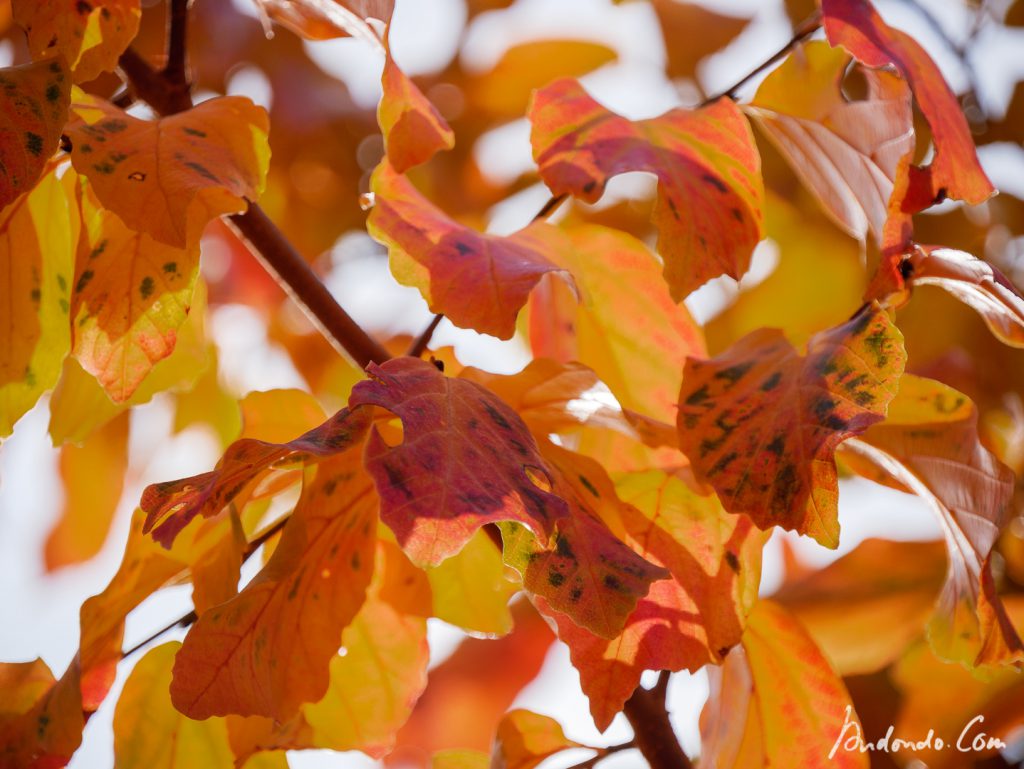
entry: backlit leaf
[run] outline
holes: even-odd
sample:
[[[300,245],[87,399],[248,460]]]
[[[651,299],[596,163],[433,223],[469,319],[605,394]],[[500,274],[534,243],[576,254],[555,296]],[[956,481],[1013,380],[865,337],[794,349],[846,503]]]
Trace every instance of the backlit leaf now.
[[[727,512],[748,514],[761,529],[777,526],[810,535],[828,548],[838,546],[837,494],[838,487],[834,453],[839,444],[884,418],[889,401],[894,397],[905,360],[901,334],[877,305],[867,306],[847,323],[820,333],[809,341],[806,355],[800,355],[778,330],[764,329],[752,333],[720,355],[707,361],[688,359],[683,377],[678,424],[681,448],[691,460],[696,476],[714,487]]]
[[[254,0],[260,10],[276,22],[281,24],[300,36],[310,40],[318,40],[349,36],[365,38],[369,35],[376,39],[376,34],[367,23],[368,18],[386,24],[390,23],[395,4],[395,0]]]
[[[71,85],[66,66],[61,58],[52,58],[37,63],[0,69],[0,209],[4,208],[22,194],[32,189],[57,147],[64,125],[67,121]]]
[[[500,757],[499,769],[534,769],[547,758],[566,749],[584,747],[580,744],[566,738],[560,724],[552,718],[526,710],[518,709],[506,714],[498,727],[495,745],[495,755]]]
[[[264,187],[269,158],[267,113],[246,98],[233,96],[212,99],[182,113],[152,121],[139,119],[100,99],[79,93],[71,107],[74,118],[65,130],[72,142],[71,159],[77,171],[88,178],[102,205],[117,215],[129,228],[149,235],[157,241],[180,248],[196,244],[205,224],[219,215],[245,211],[249,201],[258,198]]]
[[[723,49],[746,29],[752,19],[720,14],[700,4],[675,0],[653,0],[652,4],[657,15],[668,59],[666,71],[670,78],[696,78],[698,65],[707,57]]]
[[[909,35],[886,24],[868,0],[821,0],[826,34],[831,45],[841,45],[867,66],[878,68],[893,65],[908,81],[918,104],[930,127],[935,147],[935,159],[924,169],[912,169],[911,186],[902,205],[912,214],[948,197],[975,204],[985,201],[994,191],[978,160],[970,130],[956,98],[933,61],[921,46]]]
[[[842,81],[852,58],[842,50],[815,40],[791,55],[765,79],[747,110],[831,216],[850,235],[864,240],[869,231],[880,243],[899,160],[913,149],[914,140],[910,91],[901,79],[891,73],[869,70],[864,73],[869,91],[865,100],[849,101],[842,95]]]
[[[829,755],[840,736],[849,737],[861,728],[845,686],[799,622],[777,604],[761,600],[750,615],[742,646],[732,651],[721,668],[710,668],[711,696],[701,715],[702,765],[714,769],[743,769],[756,766],[798,766],[810,769],[867,769],[870,760],[865,753],[840,749]]]
[[[76,83],[90,81],[105,71],[113,70],[119,58],[138,32],[141,13],[140,0],[93,0],[71,3],[66,0],[11,0],[14,21],[26,31],[30,50],[34,59],[42,58],[55,50],[71,65]]]
[[[556,228],[539,221],[506,238],[479,233],[452,220],[420,194],[407,178],[400,175],[385,161],[375,171],[371,184],[376,199],[367,224],[369,234],[389,248],[392,272],[399,282],[420,289],[432,312],[442,312],[455,325],[507,339],[514,335],[516,317],[531,291],[544,274],[561,270],[546,254],[569,247],[563,236]]]
[[[764,196],[759,159],[748,123],[731,99],[722,99],[695,111],[675,109],[659,117],[634,122],[609,111],[589,96],[576,80],[562,79],[537,92],[529,113],[533,151],[542,177],[554,195],[572,194],[587,202],[596,202],[610,177],[633,170],[654,173],[660,181],[654,220],[659,232],[658,250],[665,260],[665,276],[675,300],[680,300],[709,279],[725,274],[738,278],[747,271],[753,249],[763,235],[761,208]]]
[[[55,172],[51,171],[42,178],[33,190],[0,211],[0,312],[0,438],[9,435],[18,419],[32,407],[40,395],[56,383],[70,340],[68,317],[73,268],[74,241],[77,236],[77,219],[69,208],[67,197]]]
[[[460,750],[449,750],[434,754],[431,760],[431,769],[488,769],[491,765],[491,757],[486,753],[480,751]]]
[[[381,502],[381,519],[390,527],[409,556],[418,564],[435,565],[459,551],[483,523],[515,520],[545,538],[551,533],[555,521],[567,514],[566,502],[535,483],[532,477],[547,475],[546,467],[526,426],[513,411],[482,387],[466,380],[447,378],[430,363],[407,357],[368,367],[369,380],[355,385],[349,406],[374,405],[387,409],[402,420],[403,442],[390,447],[375,427],[366,444],[365,464],[376,483]]]

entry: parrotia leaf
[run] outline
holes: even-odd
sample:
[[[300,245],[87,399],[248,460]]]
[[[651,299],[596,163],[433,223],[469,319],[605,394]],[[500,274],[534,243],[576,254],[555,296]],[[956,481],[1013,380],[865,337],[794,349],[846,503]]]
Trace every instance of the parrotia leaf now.
[[[658,250],[665,260],[665,276],[675,300],[679,300],[710,279],[725,274],[739,279],[748,269],[753,249],[763,236],[762,209],[764,194],[759,158],[748,123],[731,99],[721,99],[699,110],[676,109],[655,118],[633,122],[607,110],[587,94],[577,80],[562,79],[536,92],[529,114],[533,153],[543,179],[554,195],[572,194],[589,203],[599,199],[609,178],[630,171],[646,171],[659,177],[659,191],[654,218],[659,234]]]
[[[990,557],[1001,529],[1008,518],[1014,485],[1012,472],[983,447],[978,434],[976,409],[966,396],[938,382],[907,375],[902,383],[889,420],[868,430],[863,437],[844,449],[871,462],[882,474],[882,480],[921,497],[937,515],[945,533],[949,559],[947,577],[929,628],[929,638],[938,656],[970,666],[995,665],[1024,661],[1024,646],[1009,619],[995,589]]]
[[[888,72],[869,70],[864,71],[868,92],[866,99],[849,102],[842,93],[842,82],[851,61],[849,53],[816,40],[790,56],[763,81],[746,112],[753,117],[834,220],[850,235],[864,240],[869,232],[881,243],[899,160],[914,148],[911,94],[903,80]]]
[[[42,62],[0,69],[0,209],[4,208],[16,198],[33,187],[56,149],[64,125],[67,121],[71,84],[63,58],[50,58]]]
[[[238,596],[202,614],[187,636],[175,662],[171,696],[176,708],[192,718],[202,719],[214,715],[265,715],[283,721],[295,714],[302,703],[318,701],[327,690],[329,664],[341,644],[342,631],[360,609],[373,568],[377,504],[371,480],[362,468],[359,446],[308,469],[303,492],[268,564]]]
[[[502,769],[534,769],[547,758],[565,750],[584,746],[567,738],[560,724],[552,718],[523,709],[515,709],[505,715],[498,727],[494,752],[496,756],[500,756]]]
[[[68,348],[70,335],[68,318],[73,266],[74,243],[77,236],[77,219],[55,170],[45,175],[31,191],[0,211],[0,291],[0,439],[10,434],[14,425],[57,380]]]
[[[384,160],[375,172],[371,184],[375,197],[375,203],[367,222],[368,233],[389,248],[392,272],[400,283],[418,288],[433,312],[443,313],[455,325],[507,339],[514,335],[516,319],[530,292],[544,274],[561,270],[546,254],[570,247],[558,229],[539,221],[508,237],[482,234],[451,219],[421,195],[407,178],[399,174]]]
[[[868,305],[847,323],[817,334],[809,341],[806,355],[801,356],[778,330],[763,329],[748,335],[722,354],[709,360],[687,360],[679,402],[678,427],[682,451],[690,458],[696,476],[713,486],[727,512],[748,514],[761,529],[777,526],[807,534],[829,548],[838,546],[836,446],[884,418],[889,401],[894,397],[905,361],[901,334],[877,305]]]
[[[82,225],[77,254],[71,313],[73,336],[72,351],[85,370],[94,375],[114,402],[119,403],[129,399],[154,366],[173,352],[178,330],[188,315],[199,264],[198,242],[182,249],[153,240],[149,235],[129,229],[118,217],[100,205],[90,184],[83,184],[79,197]]]
[[[549,472],[530,433],[516,413],[480,385],[465,380],[448,378],[428,362],[405,357],[367,368],[371,379],[355,385],[349,406],[379,405],[402,419],[403,442],[390,447],[375,427],[366,444],[365,465],[375,480],[381,503],[381,519],[391,528],[409,557],[418,564],[435,565],[459,551],[483,523],[514,520],[545,539],[552,533],[555,521],[568,515],[566,502],[540,485],[550,487]]]
[[[721,668],[710,667],[711,695],[701,715],[702,765],[715,769],[744,769],[757,766],[797,766],[809,769],[867,769],[870,762],[865,751],[838,749],[831,758],[830,753],[848,720],[851,725],[845,735],[864,734],[844,683],[798,621],[782,607],[769,601],[759,601],[749,618],[742,645],[731,652]]]
[[[72,105],[73,118],[65,130],[72,142],[71,158],[76,170],[89,179],[102,205],[117,215],[129,228],[149,235],[156,240],[181,249],[196,244],[205,224],[219,215],[244,211],[248,200],[256,200],[264,188],[270,153],[267,142],[268,122],[267,112],[244,97],[229,96],[212,99],[182,113],[150,121],[137,118],[100,99],[80,92]]]
[[[240,439],[228,447],[215,470],[185,479],[154,484],[144,489],[140,506],[146,514],[145,530],[166,547],[170,547],[178,533],[197,515],[209,518],[220,512],[253,482],[279,463],[301,464],[306,461],[314,461],[340,453],[362,439],[369,425],[368,414],[365,409],[354,413],[345,408],[323,424],[287,443],[271,443],[254,439]]]
[[[911,188],[905,198],[904,208],[914,213],[948,197],[976,204],[984,202],[995,190],[980,166],[969,127],[956,98],[933,61],[919,44],[909,35],[886,25],[869,0],[821,0],[825,30],[830,44],[843,46],[865,65],[878,68],[893,65],[909,82],[917,102],[929,125],[935,146],[935,158],[925,169],[913,169]]]
[[[141,13],[140,0],[93,0],[71,3],[66,0],[12,0],[11,6],[15,22],[27,32],[30,52],[35,60],[57,51],[70,63],[75,82],[86,82],[92,80],[105,71],[111,71],[138,31]]]

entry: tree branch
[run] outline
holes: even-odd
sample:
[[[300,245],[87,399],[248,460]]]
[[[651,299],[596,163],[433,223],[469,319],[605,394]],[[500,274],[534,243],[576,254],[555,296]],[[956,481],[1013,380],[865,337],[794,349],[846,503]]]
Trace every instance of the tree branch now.
[[[444,315],[439,313],[435,315],[429,324],[414,341],[405,354],[410,357],[419,357],[427,348],[437,327],[444,318]]]
[[[167,59],[163,72],[164,78],[173,85],[190,91],[190,85],[187,64],[187,32],[189,7],[192,0],[170,0],[170,8],[168,16],[167,49]]]
[[[623,711],[634,732],[636,746],[647,761],[651,769],[691,769],[692,764],[680,745],[672,728],[663,696],[664,692],[660,682],[651,691],[639,687],[625,704]]]

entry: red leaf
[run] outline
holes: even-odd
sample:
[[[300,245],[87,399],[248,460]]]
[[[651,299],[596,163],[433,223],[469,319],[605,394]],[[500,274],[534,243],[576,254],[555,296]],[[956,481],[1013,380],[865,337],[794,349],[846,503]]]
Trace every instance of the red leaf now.
[[[571,194],[591,203],[599,199],[609,178],[630,171],[646,171],[659,177],[659,192],[654,217],[659,233],[658,249],[665,262],[665,276],[677,301],[710,279],[725,274],[738,279],[748,269],[753,249],[763,236],[762,209],[764,195],[759,158],[748,123],[734,102],[726,97],[695,111],[676,109],[655,118],[633,122],[607,110],[587,94],[576,80],[562,79],[537,92],[529,112],[533,150],[542,177],[554,195]]]
[[[887,25],[868,0],[822,0],[825,30],[831,45],[841,45],[867,66],[878,68],[893,65],[909,82],[922,112],[929,123],[935,146],[935,160],[924,169],[911,169],[911,184],[904,200],[903,209],[911,214],[949,197],[975,204],[985,201],[994,191],[978,160],[970,130],[956,98],[932,60],[920,45],[908,35]]]
[[[696,476],[714,487],[727,511],[747,514],[763,530],[775,525],[807,534],[829,548],[838,546],[836,446],[884,418],[889,401],[894,397],[905,360],[901,334],[877,305],[866,307],[847,323],[816,335],[810,340],[806,356],[800,356],[779,331],[765,328],[750,334],[722,354],[707,361],[688,359],[684,373],[678,422],[680,446],[691,460]]]

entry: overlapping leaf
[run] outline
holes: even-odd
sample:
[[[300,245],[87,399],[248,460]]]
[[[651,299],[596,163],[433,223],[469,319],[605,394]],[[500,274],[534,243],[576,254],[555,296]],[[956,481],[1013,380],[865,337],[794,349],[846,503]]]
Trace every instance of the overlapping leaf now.
[[[268,565],[238,596],[202,614],[189,633],[175,663],[171,697],[177,709],[192,718],[234,714],[272,716],[281,722],[292,716],[303,703],[318,701],[327,689],[329,663],[340,647],[342,632],[359,610],[370,580],[373,561],[377,504],[371,481],[361,467],[360,447],[355,447],[308,470],[307,483]]]
[[[913,148],[914,140],[910,91],[902,80],[889,72],[866,70],[867,99],[849,102],[842,94],[842,81],[852,58],[840,48],[830,48],[825,42],[811,42],[789,57],[764,80],[747,111],[754,118],[833,219],[852,236],[864,239],[869,232],[881,242],[898,163]]]
[[[444,313],[453,324],[508,339],[514,334],[516,318],[531,291],[543,275],[561,270],[547,255],[568,248],[564,235],[551,226],[539,221],[506,238],[483,234],[455,222],[424,198],[406,178],[400,175],[385,161],[375,171],[371,185],[375,195],[375,204],[367,223],[369,234],[389,248],[392,271],[398,281],[419,289],[433,312]]]
[[[722,668],[711,668],[712,692],[701,716],[702,764],[711,769],[742,769],[755,766],[798,766],[810,769],[867,769],[870,760],[865,752],[840,748],[830,755],[838,739],[862,732],[845,685],[800,624],[779,605],[761,600],[750,615],[742,646],[731,651]]]
[[[763,236],[762,215],[763,189],[759,158],[746,120],[731,99],[722,99],[695,111],[677,109],[655,118],[633,122],[607,110],[587,94],[576,80],[560,80],[537,92],[529,112],[533,152],[544,181],[555,195],[571,194],[591,203],[600,197],[609,178],[630,171],[646,171],[659,177],[659,193],[654,216],[659,233],[658,252],[664,257],[666,278],[677,301],[710,279],[724,274],[737,278],[746,273],[754,247]]]
[[[949,559],[947,576],[928,632],[937,655],[972,667],[1024,662],[1024,647],[996,593],[989,556],[1008,514],[1013,491],[1013,473],[982,446],[978,434],[976,409],[964,395],[938,382],[914,377],[905,377],[887,423],[877,425],[845,449],[875,465],[874,476],[882,481],[920,496],[937,515],[945,536]]]
[[[894,397],[905,360],[901,334],[877,305],[867,305],[849,322],[812,337],[802,357],[777,330],[763,329],[750,334],[721,355],[706,361],[688,359],[684,373],[678,421],[681,448],[689,457],[696,475],[714,487],[727,512],[748,514],[761,529],[777,526],[807,534],[829,548],[838,546],[837,475],[833,453],[841,442],[883,419],[889,401]]]
[[[902,209],[912,214],[948,197],[977,205],[995,192],[979,163],[969,127],[955,96],[924,49],[910,35],[886,25],[869,0],[822,0],[825,30],[830,44],[843,46],[860,61],[870,67],[894,66],[910,84],[917,102],[929,125],[935,146],[935,159],[924,169],[911,168],[910,187],[902,200]]]
[[[219,215],[244,211],[249,201],[258,198],[264,187],[269,160],[267,113],[246,98],[233,96],[211,99],[185,112],[151,121],[139,119],[96,97],[79,94],[72,105],[73,119],[65,129],[72,142],[71,159],[77,171],[87,177],[104,207],[117,215],[130,228],[178,249],[196,244],[205,224]]]
[[[0,437],[8,436],[19,418],[33,406],[41,394],[56,383],[70,340],[68,317],[73,267],[74,244],[77,237],[77,223],[55,171],[51,171],[40,180],[33,190],[0,211],[0,312]]]
[[[548,470],[527,428],[513,411],[481,386],[464,380],[447,378],[431,364],[417,359],[404,358],[368,368],[371,379],[355,386],[349,406],[379,405],[402,419],[403,443],[390,447],[375,427],[368,438],[365,459],[381,500],[381,519],[392,529],[406,553],[418,564],[435,565],[461,549],[483,523],[512,520],[522,523],[546,540],[558,519],[568,515],[566,502],[534,482],[535,477],[545,484]]]
[[[67,121],[71,83],[63,58],[50,58],[40,62],[15,67],[0,69],[0,210],[5,207],[21,194],[31,189],[40,176],[57,147],[64,125]]]

